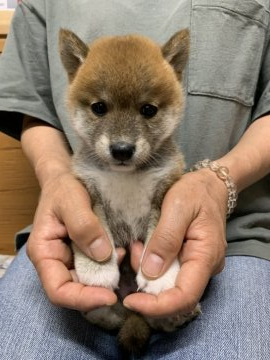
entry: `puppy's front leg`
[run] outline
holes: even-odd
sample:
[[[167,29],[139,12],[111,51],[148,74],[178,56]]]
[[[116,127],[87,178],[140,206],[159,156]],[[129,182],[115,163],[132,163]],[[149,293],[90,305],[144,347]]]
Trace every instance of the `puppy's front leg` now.
[[[164,291],[175,287],[176,280],[178,273],[180,269],[180,264],[177,257],[169,268],[163,275],[156,279],[151,280],[144,277],[140,267],[139,271],[136,278],[138,286],[138,290],[151,294],[156,295]],[[146,317],[146,320],[151,327],[157,330],[168,331],[174,331],[178,327],[190,321],[198,315],[200,314],[200,306],[199,303],[192,312],[188,314],[178,314],[164,318],[154,318]],[[149,241],[158,222],[159,216],[160,215],[157,209],[152,215],[145,245],[145,251],[146,246]]]
[[[97,215],[109,237],[112,247],[112,254],[110,259],[102,263],[97,262],[86,256],[73,242],[72,245],[74,256],[74,263],[75,269],[79,282],[91,286],[95,286],[107,288],[113,291],[118,288],[118,286],[120,275],[117,260],[117,255],[111,234],[107,226],[103,212],[101,207],[96,206],[93,210],[96,215]],[[105,306],[82,314],[87,318],[87,320],[94,324],[110,330],[119,328],[123,321],[123,312],[119,304],[112,306]]]
[[[98,218],[107,234],[110,240],[112,248],[112,254],[110,259],[106,261],[102,262],[98,262],[86,256],[73,242],[72,246],[74,253],[74,260],[75,270],[77,275],[80,282],[86,285],[103,287],[107,288],[111,290],[115,290],[118,286],[120,275],[118,266],[117,261],[117,256],[112,236],[106,222],[106,218],[101,204],[96,203],[94,207],[93,206],[93,211]]]
[[[161,292],[174,287],[176,278],[180,268],[180,265],[178,259],[175,260],[168,270],[160,277],[156,279],[150,280],[145,278],[141,270],[141,266],[136,278],[138,286],[138,290],[155,295],[157,295]],[[149,223],[147,236],[146,238],[143,256],[147,245],[157,225],[160,214],[160,210],[152,210],[152,212]]]
[[[79,282],[86,285],[93,286],[103,287],[107,288],[111,290],[115,290],[118,286],[119,278],[119,271],[117,263],[117,255],[115,249],[113,248],[112,254],[111,258],[107,261],[102,263],[97,262],[88,257],[73,243],[72,246],[74,254],[74,261],[75,269]]]

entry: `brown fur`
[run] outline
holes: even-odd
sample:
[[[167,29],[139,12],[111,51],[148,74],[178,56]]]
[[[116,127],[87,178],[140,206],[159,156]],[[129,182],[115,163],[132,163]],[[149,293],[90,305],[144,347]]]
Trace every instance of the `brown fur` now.
[[[124,324],[121,328],[118,334],[118,338],[120,343],[124,348],[124,349],[134,353],[141,354],[144,349],[150,336],[151,332],[149,325],[145,321],[140,315],[133,313],[128,317]]]
[[[167,190],[180,178],[183,171],[183,158],[175,142],[173,134],[180,121],[184,103],[181,83],[182,73],[188,57],[189,49],[189,34],[187,30],[179,31],[161,48],[151,40],[139,35],[132,35],[100,38],[88,47],[75,34],[63,29],[60,33],[60,48],[61,58],[69,78],[68,104],[72,123],[80,141],[74,157],[74,171],[89,191],[94,212],[99,218],[109,236],[113,246],[128,246],[135,238],[147,243],[159,219],[162,200]],[[100,265],[87,257],[74,245],[75,268],[80,281],[90,285],[107,287],[116,290],[119,285],[119,300],[116,305],[84,314],[90,321],[108,329],[119,329],[119,341],[127,351],[141,351],[146,344],[150,335],[150,326],[160,330],[170,331],[197,315],[197,310],[190,314],[169,317],[165,319],[151,319],[133,313],[122,306],[122,300],[128,293],[136,291],[134,273],[130,267],[129,259],[125,259],[121,267],[122,274],[120,280],[115,251],[108,262]],[[144,291],[155,294],[174,286],[174,280],[180,264],[176,260],[171,268],[160,278],[152,282],[144,279],[140,269],[135,280]],[[123,141],[134,148],[134,155],[128,160],[116,160],[110,152],[110,146]],[[158,110],[154,116],[146,119],[141,110],[145,104],[154,105]],[[101,116],[97,116],[91,106],[98,102],[106,104],[107,112]]]

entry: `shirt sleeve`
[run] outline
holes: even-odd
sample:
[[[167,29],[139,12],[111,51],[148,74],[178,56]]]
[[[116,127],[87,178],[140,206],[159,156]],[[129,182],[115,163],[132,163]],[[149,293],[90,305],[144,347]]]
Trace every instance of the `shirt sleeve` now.
[[[0,58],[0,130],[18,139],[20,138],[23,114],[30,115],[46,122],[61,130],[62,128],[57,116],[53,101],[50,79],[50,72],[48,60],[44,1],[38,0],[32,3],[24,0],[16,9],[3,53]]]
[[[264,55],[262,61],[261,69],[256,92],[255,103],[253,110],[252,119],[253,121],[265,115],[270,114],[270,28],[268,28],[267,40],[265,46]]]

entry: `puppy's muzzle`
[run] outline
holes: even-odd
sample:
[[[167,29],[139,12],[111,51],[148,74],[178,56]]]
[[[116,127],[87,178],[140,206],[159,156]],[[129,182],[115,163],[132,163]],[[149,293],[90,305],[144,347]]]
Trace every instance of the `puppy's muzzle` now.
[[[122,162],[130,160],[133,156],[135,152],[136,149],[134,145],[126,142],[116,142],[118,143],[111,144],[110,147],[110,152],[112,156],[114,159]]]

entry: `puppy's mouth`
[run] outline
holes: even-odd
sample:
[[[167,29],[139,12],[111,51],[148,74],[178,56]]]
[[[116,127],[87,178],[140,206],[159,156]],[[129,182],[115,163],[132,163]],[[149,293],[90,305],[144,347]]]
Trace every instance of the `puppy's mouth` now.
[[[122,163],[118,163],[117,166],[123,167],[127,167],[131,165],[125,162],[120,162]]]
[[[114,162],[110,164],[110,166],[111,170],[116,171],[121,171],[125,172],[134,170],[135,168],[135,166],[133,162],[129,161],[121,161],[119,162]]]

